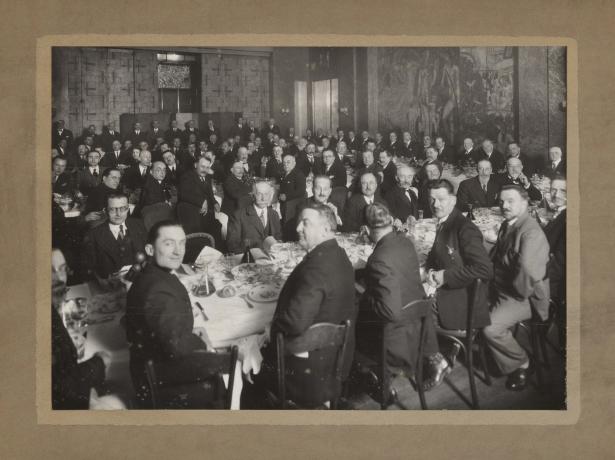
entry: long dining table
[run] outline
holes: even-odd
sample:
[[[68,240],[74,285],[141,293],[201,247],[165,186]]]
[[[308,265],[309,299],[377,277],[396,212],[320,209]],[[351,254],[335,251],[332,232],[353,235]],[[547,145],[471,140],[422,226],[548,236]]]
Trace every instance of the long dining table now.
[[[253,250],[255,262],[250,264],[240,264],[242,255],[225,256],[210,248],[205,248],[201,255],[203,259],[192,265],[183,264],[176,274],[188,291],[193,308],[194,328],[206,331],[204,339],[209,348],[220,350],[237,344],[239,350],[239,360],[236,372],[232,403],[232,409],[238,409],[243,377],[259,371],[261,362],[260,349],[268,340],[268,330],[274,314],[278,295],[286,279],[306,253],[296,242],[277,242],[265,251]],[[82,297],[88,299],[88,331],[83,359],[87,359],[98,351],[104,350],[110,353],[112,363],[107,372],[107,389],[119,397],[129,408],[133,407],[134,393],[129,372],[129,352],[123,320],[126,309],[126,293],[130,286],[130,282],[123,282],[111,290],[104,290],[94,282],[69,287],[67,299]],[[435,238],[436,219],[423,219],[417,221],[405,234],[414,241],[420,260],[423,264]],[[356,234],[337,233],[336,238],[341,247],[345,249],[355,269],[363,268],[373,248]],[[494,242],[502,219],[499,209],[474,209],[475,222],[483,234],[486,246]],[[208,293],[197,287],[206,285],[209,280],[215,289]]]

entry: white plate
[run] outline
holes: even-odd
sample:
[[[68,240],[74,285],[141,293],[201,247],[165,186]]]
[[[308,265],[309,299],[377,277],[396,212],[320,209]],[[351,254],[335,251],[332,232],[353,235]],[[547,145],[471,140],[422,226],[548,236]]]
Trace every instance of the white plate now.
[[[247,296],[249,300],[256,302],[270,302],[275,301],[279,298],[280,290],[278,287],[266,285],[260,285],[253,288],[248,292]]]

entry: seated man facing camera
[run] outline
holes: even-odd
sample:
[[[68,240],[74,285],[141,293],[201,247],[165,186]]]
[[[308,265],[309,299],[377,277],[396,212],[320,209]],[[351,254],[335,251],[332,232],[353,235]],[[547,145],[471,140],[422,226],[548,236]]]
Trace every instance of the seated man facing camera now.
[[[186,234],[180,224],[173,221],[161,221],[153,226],[149,233],[145,250],[149,259],[146,266],[128,291],[126,314],[126,331],[130,354],[130,370],[139,405],[143,408],[149,408],[151,403],[144,366],[148,360],[168,362],[184,357],[197,350],[205,350],[206,346],[203,340],[193,332],[194,320],[188,291],[172,272],[180,267],[185,253]]]

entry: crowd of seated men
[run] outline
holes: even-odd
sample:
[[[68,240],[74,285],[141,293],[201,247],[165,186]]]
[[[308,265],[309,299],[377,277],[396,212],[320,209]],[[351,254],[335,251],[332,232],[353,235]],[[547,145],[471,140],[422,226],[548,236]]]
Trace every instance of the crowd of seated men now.
[[[566,197],[565,160],[559,147],[552,147],[543,160],[531,162],[516,142],[508,145],[506,155],[495,149],[493,142],[485,138],[477,148],[469,137],[458,150],[440,137],[414,142],[409,132],[389,133],[387,142],[381,133],[337,131],[334,135],[308,131],[301,137],[291,131],[286,139],[272,118],[260,129],[241,118],[224,136],[211,120],[202,132],[189,120],[181,130],[173,120],[167,130],[154,121],[146,132],[138,121],[129,133],[120,133],[111,122],[99,132],[93,124],[76,138],[60,119],[52,128],[52,226],[54,247],[60,248],[74,270],[74,281],[93,280],[107,286],[121,267],[133,263],[138,254],[145,253],[164,270],[150,273],[152,280],[161,279],[182,260],[185,248],[166,255],[158,240],[165,231],[184,245],[186,233],[209,232],[220,251],[238,253],[249,247],[260,247],[267,238],[299,241],[314,257],[299,265],[295,281],[283,289],[274,319],[274,328],[291,336],[301,334],[315,321],[330,317],[355,320],[376,315],[382,321],[404,321],[400,308],[425,296],[422,281],[436,288],[439,325],[452,329],[464,328],[468,301],[467,290],[475,279],[489,281],[483,304],[475,306],[475,325],[483,329],[491,351],[511,390],[524,389],[532,367],[528,356],[509,331],[514,324],[530,317],[532,309],[544,315],[550,298],[565,300],[565,217]],[[376,247],[362,278],[366,288],[357,310],[349,307],[339,315],[328,312],[338,298],[352,298],[345,255],[335,248],[333,233],[338,231],[367,233]],[[396,232],[409,218],[417,218],[421,213],[438,220],[436,240],[427,260],[426,275],[421,279],[414,245]],[[488,255],[477,227],[461,213],[473,208],[500,206],[505,220],[493,250]],[[552,177],[550,199],[545,204],[556,216],[543,230],[528,212],[529,204],[544,198],[527,177],[536,172]],[[438,385],[450,370],[449,361],[440,354],[434,332],[430,328],[426,350],[430,369],[425,389]],[[175,330],[160,343],[149,345],[163,349],[172,340],[174,356],[203,346],[191,335],[191,313],[179,331]],[[475,169],[479,174],[460,183],[457,192],[442,176],[444,163]],[[67,198],[80,205],[80,216],[67,219],[61,207]],[[140,307],[151,300],[147,285],[132,297]],[[295,324],[296,315],[309,302],[314,315]],[[408,367],[412,361],[393,352],[390,364]],[[179,305],[185,303],[182,289],[171,281]],[[131,368],[134,382],[143,382],[143,369]],[[346,166],[351,164],[356,174],[348,185]],[[306,177],[312,177],[312,197],[306,194]],[[407,336],[391,338],[399,352],[399,340],[408,340]],[[335,274],[319,273],[325,268],[338,267]],[[178,340],[186,340],[186,349],[177,348]],[[132,322],[133,334],[144,326]],[[329,289],[328,278],[340,281]]]

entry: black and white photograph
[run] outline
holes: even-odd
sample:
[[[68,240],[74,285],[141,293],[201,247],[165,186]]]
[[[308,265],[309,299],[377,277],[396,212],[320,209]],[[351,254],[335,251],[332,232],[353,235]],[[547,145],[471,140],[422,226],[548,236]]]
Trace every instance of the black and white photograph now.
[[[568,48],[564,46],[465,46],[455,46],[208,46],[55,46],[51,48],[50,93],[51,124],[43,157],[50,152],[51,252],[51,342],[37,345],[50,349],[51,410],[249,410],[568,411],[566,251]]]

